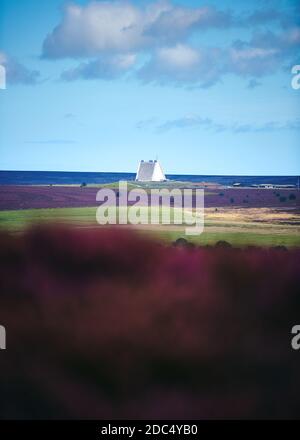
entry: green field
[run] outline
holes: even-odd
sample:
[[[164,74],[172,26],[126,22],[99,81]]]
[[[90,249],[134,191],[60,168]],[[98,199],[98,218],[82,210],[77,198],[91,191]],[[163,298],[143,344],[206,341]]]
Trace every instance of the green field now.
[[[196,244],[214,244],[220,240],[226,240],[234,246],[256,245],[261,246],[274,246],[283,245],[289,247],[296,246],[300,246],[300,235],[299,227],[291,225],[275,223],[259,223],[252,221],[242,221],[239,217],[238,222],[228,218],[224,215],[221,221],[214,218],[212,214],[205,215],[205,227],[204,231],[201,235],[191,236],[185,236],[185,225],[139,225],[135,227],[139,232],[170,243],[180,237],[184,237]],[[15,233],[20,233],[32,225],[37,224],[55,223],[72,225],[78,227],[101,227],[96,221],[96,207],[84,208],[66,208],[44,209],[37,209],[10,211],[0,211],[0,229],[9,231]]]
[[[0,211],[0,228],[18,232],[22,231],[25,228],[34,224],[42,224],[50,222],[71,224],[80,227],[95,227],[99,226],[96,220],[96,207],[81,207],[79,208],[55,208],[39,209]],[[155,212],[157,212],[161,223],[162,219],[162,216],[166,214],[167,209],[161,207],[159,208],[151,208]],[[171,222],[173,222],[175,210],[174,208],[170,208],[170,216]],[[150,212],[148,207],[142,207],[141,209],[148,217]],[[120,209],[116,207],[116,215],[119,216]],[[193,218],[194,214],[190,213],[189,218]],[[123,212],[127,213],[127,207]]]

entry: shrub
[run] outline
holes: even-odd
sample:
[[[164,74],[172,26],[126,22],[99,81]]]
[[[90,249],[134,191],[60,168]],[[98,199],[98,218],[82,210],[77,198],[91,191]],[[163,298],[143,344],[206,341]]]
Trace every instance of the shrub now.
[[[282,245],[279,245],[275,246],[272,248],[278,251],[285,251],[289,250],[285,247],[287,246]]]
[[[230,203],[234,203],[234,198],[230,198]]]
[[[279,200],[281,201],[279,202],[284,202],[288,199],[284,196],[280,196]]]
[[[174,242],[173,241],[173,246],[178,247],[189,247],[189,241],[184,238],[181,237],[179,238]]]
[[[292,192],[289,196],[289,200],[295,200],[296,199],[296,195],[293,193]]]
[[[220,241],[216,242],[215,247],[220,248],[230,248],[233,246],[230,243],[224,240],[218,240]]]

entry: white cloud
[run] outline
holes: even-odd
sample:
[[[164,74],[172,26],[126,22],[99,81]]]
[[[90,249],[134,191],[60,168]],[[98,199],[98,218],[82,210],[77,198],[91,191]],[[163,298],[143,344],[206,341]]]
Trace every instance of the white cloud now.
[[[279,51],[277,49],[273,49],[255,48],[249,47],[251,48],[241,49],[237,49],[235,48],[231,49],[231,57],[234,62],[237,62],[247,60],[260,59],[264,59],[268,57],[276,55]]]
[[[83,63],[81,63],[76,67],[63,72],[60,78],[67,81],[72,81],[78,79],[108,79],[108,80],[116,78],[123,74],[135,64],[136,58],[136,54],[117,54],[111,56],[105,55],[98,59]]]
[[[300,53],[299,47],[300,39],[300,28],[291,28],[283,31],[277,34],[270,31],[262,33],[256,33],[249,42],[244,42],[238,41],[233,44],[229,51],[228,70],[242,76],[254,76],[259,77],[265,75],[271,74],[284,66],[285,61],[289,62],[298,57]]]
[[[176,129],[185,130],[196,129],[212,131],[212,132],[219,133],[226,131],[242,134],[243,133],[253,133],[270,132],[290,130],[299,131],[300,129],[300,121],[299,119],[284,121],[267,121],[261,124],[254,124],[250,122],[245,124],[234,123],[232,124],[225,124],[221,122],[218,122],[206,117],[205,118],[197,115],[187,115],[174,119],[168,120],[155,126],[154,127],[157,133],[164,133]]]
[[[14,58],[10,56],[4,52],[0,51],[0,64],[5,67],[6,73],[6,80],[8,84],[18,84],[33,85],[37,83],[40,73],[36,70],[31,70],[19,62]]]
[[[142,9],[128,2],[102,1],[104,2],[94,1],[84,6],[70,4],[65,7],[64,14],[61,22],[46,38],[43,45],[43,56],[51,58],[76,57],[85,57],[96,56],[104,51],[129,52],[155,46],[162,41],[167,42],[177,40],[194,27],[224,26],[230,22],[230,18],[228,14],[218,11],[211,7],[205,7],[193,8],[176,6],[166,1],[158,1]]]
[[[222,65],[221,60],[223,56],[221,50],[216,48],[204,49],[196,49],[185,45],[179,44],[175,46],[158,49],[152,56],[149,62],[145,64],[139,72],[139,77],[145,82],[152,82],[162,84],[168,83],[181,84],[194,84],[203,87],[207,87],[213,84],[220,79],[221,72],[220,69]]]
[[[67,80],[100,78],[105,79],[117,78],[132,70],[142,81],[163,84],[167,83],[199,87],[208,87],[221,80],[224,75],[229,73],[252,79],[274,73],[299,55],[300,29],[288,14],[284,14],[284,28],[282,22],[283,18],[279,11],[272,9],[262,9],[242,17],[235,17],[228,12],[220,11],[210,6],[192,7],[176,5],[170,1],[155,1],[147,4],[142,8],[131,2],[108,0],[104,1],[93,1],[84,5],[70,4],[66,6],[61,21],[46,38],[43,45],[43,56],[47,58],[83,58],[79,65],[62,73],[62,79]],[[204,47],[196,43],[198,39],[191,39],[192,34],[208,28],[223,28],[227,26],[254,26],[257,31],[249,41],[237,41],[226,47]],[[283,29],[277,33],[269,31],[261,32],[261,25],[276,21]],[[144,63],[137,69],[136,59]]]
[[[84,7],[76,5],[67,5],[62,22],[49,34],[44,42],[43,49],[43,55],[51,58],[68,57],[79,57],[92,56],[108,50],[119,51],[126,51],[140,45],[141,35],[139,27],[141,16],[140,11],[136,8],[128,3],[102,2],[93,2]]]
[[[198,63],[200,59],[200,55],[197,51],[186,45],[180,44],[175,45],[177,46],[172,47],[162,48],[157,51],[158,62],[162,63],[165,67],[183,69],[190,69]]]
[[[204,29],[210,27],[224,27],[229,25],[233,21],[229,13],[221,12],[210,6],[206,6],[195,8],[173,6],[169,3],[164,3],[167,5],[150,23],[146,23],[144,31],[145,35],[151,35],[155,39],[163,43],[175,41],[187,35],[188,32],[198,29]]]

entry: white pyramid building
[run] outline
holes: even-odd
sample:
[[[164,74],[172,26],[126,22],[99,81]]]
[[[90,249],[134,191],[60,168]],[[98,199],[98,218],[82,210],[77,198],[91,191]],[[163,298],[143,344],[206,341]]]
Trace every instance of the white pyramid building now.
[[[148,182],[150,181],[155,182],[159,182],[167,180],[160,164],[157,160],[152,161],[154,160],[147,161],[141,160],[138,169],[136,176],[136,181],[144,182]]]

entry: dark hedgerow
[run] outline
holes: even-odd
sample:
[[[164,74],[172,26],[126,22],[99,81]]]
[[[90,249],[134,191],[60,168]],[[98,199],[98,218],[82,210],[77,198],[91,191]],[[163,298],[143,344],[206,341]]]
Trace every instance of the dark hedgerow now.
[[[280,196],[279,200],[281,201],[279,202],[286,202],[287,198],[284,196]]]
[[[296,199],[296,195],[293,193],[292,192],[289,196],[289,200],[295,200]]]

